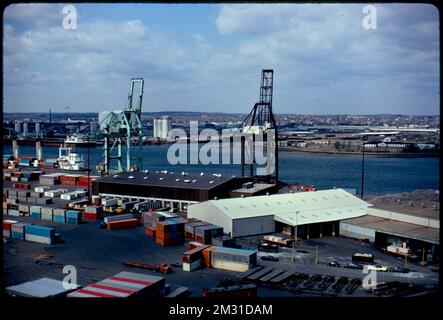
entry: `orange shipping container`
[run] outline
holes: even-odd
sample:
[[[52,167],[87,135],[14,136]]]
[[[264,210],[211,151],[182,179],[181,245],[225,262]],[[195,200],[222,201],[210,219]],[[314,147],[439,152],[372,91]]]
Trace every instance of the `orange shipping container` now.
[[[211,246],[203,250],[203,263],[204,267],[209,268],[211,268],[212,264],[212,253],[215,248],[214,246]]]

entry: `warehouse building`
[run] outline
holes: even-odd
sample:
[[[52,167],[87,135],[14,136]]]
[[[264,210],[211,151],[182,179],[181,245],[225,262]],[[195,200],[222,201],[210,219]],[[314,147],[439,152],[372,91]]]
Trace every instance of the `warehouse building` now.
[[[203,220],[223,227],[225,232],[232,237],[237,237],[278,232],[284,232],[295,236],[296,229],[298,237],[303,238],[319,237],[338,234],[339,220],[354,218],[366,215],[369,204],[341,189],[334,189],[312,192],[304,192],[224,199],[212,200],[192,205],[188,209],[188,217]]]
[[[124,172],[103,177],[94,181],[92,187],[92,194],[97,195],[119,197],[123,197],[127,196],[134,199],[145,200],[156,200],[161,201],[163,205],[181,209],[191,204],[216,198],[224,198],[229,197],[230,191],[241,188],[244,183],[251,181],[251,178],[223,176],[219,174],[189,174],[185,172],[178,173],[163,171],[145,171],[139,172]]]
[[[435,261],[438,257],[439,247],[439,233],[440,229],[439,212],[433,205],[419,205],[411,206],[408,204],[385,204],[369,208],[368,215],[360,217],[344,220],[340,222],[340,235],[358,239],[366,239],[374,243],[380,247],[386,247],[390,245],[402,246],[404,242],[408,248],[422,257],[424,249],[427,260],[431,260]]]

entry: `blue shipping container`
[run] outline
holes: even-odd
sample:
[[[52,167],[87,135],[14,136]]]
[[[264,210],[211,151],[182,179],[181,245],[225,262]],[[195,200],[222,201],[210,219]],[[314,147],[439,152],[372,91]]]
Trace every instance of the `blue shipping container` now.
[[[13,239],[22,240],[24,240],[24,233],[16,232],[17,231],[12,231],[11,234]]]
[[[43,226],[32,225],[28,226],[25,226],[25,233],[39,236],[50,237],[54,237],[55,232],[54,228],[45,227]]]
[[[31,218],[34,219],[41,219],[41,213],[31,212]]]
[[[82,221],[78,218],[75,218],[67,217],[66,220],[67,223],[74,224],[78,224]]]
[[[65,223],[65,217],[63,216],[55,216],[54,214],[53,219],[53,221],[56,222],[60,222]]]
[[[77,210],[66,210],[66,217],[78,219],[80,219],[82,215],[82,212]]]

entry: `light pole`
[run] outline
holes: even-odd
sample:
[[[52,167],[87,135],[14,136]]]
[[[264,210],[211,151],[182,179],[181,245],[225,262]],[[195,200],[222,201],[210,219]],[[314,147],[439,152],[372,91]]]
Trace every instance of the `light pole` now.
[[[361,199],[363,199],[364,193],[364,172],[365,150],[365,141],[363,141],[362,148],[362,164],[361,181]]]
[[[296,211],[296,222],[295,231],[295,235],[292,248],[292,254],[291,261],[294,262],[295,262],[295,243],[298,239],[298,215],[299,211]]]

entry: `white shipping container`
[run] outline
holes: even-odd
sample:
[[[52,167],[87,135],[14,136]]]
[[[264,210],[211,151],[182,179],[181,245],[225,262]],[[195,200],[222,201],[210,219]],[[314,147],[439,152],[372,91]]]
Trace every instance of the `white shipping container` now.
[[[201,268],[202,264],[202,259],[199,259],[195,261],[190,263],[183,262],[183,270],[188,272],[196,270],[200,268]]]
[[[37,187],[33,190],[36,192],[40,193],[44,193],[44,192],[49,190],[49,187],[47,186],[39,186],[41,187]]]
[[[231,261],[212,259],[211,264],[212,268],[219,269],[234,271],[243,272],[248,270],[249,268],[249,264],[245,263],[238,263]]]
[[[104,206],[108,206],[108,207],[117,205],[118,199],[112,198],[110,199],[104,199],[103,198],[102,203]]]
[[[53,244],[53,239],[49,237],[40,236],[36,235],[32,235],[32,234],[25,233],[25,240],[28,241],[40,243],[47,244]]]
[[[70,193],[65,193],[60,196],[62,198],[60,199],[67,200],[73,200],[78,198],[79,197],[77,193],[75,192],[68,192]]]
[[[18,285],[7,287],[6,290],[7,293],[13,296],[27,297],[46,298],[53,297],[62,296],[71,291],[79,288],[79,285],[74,285],[72,289],[65,289],[62,281],[46,278],[42,278],[37,280],[26,282]]]

